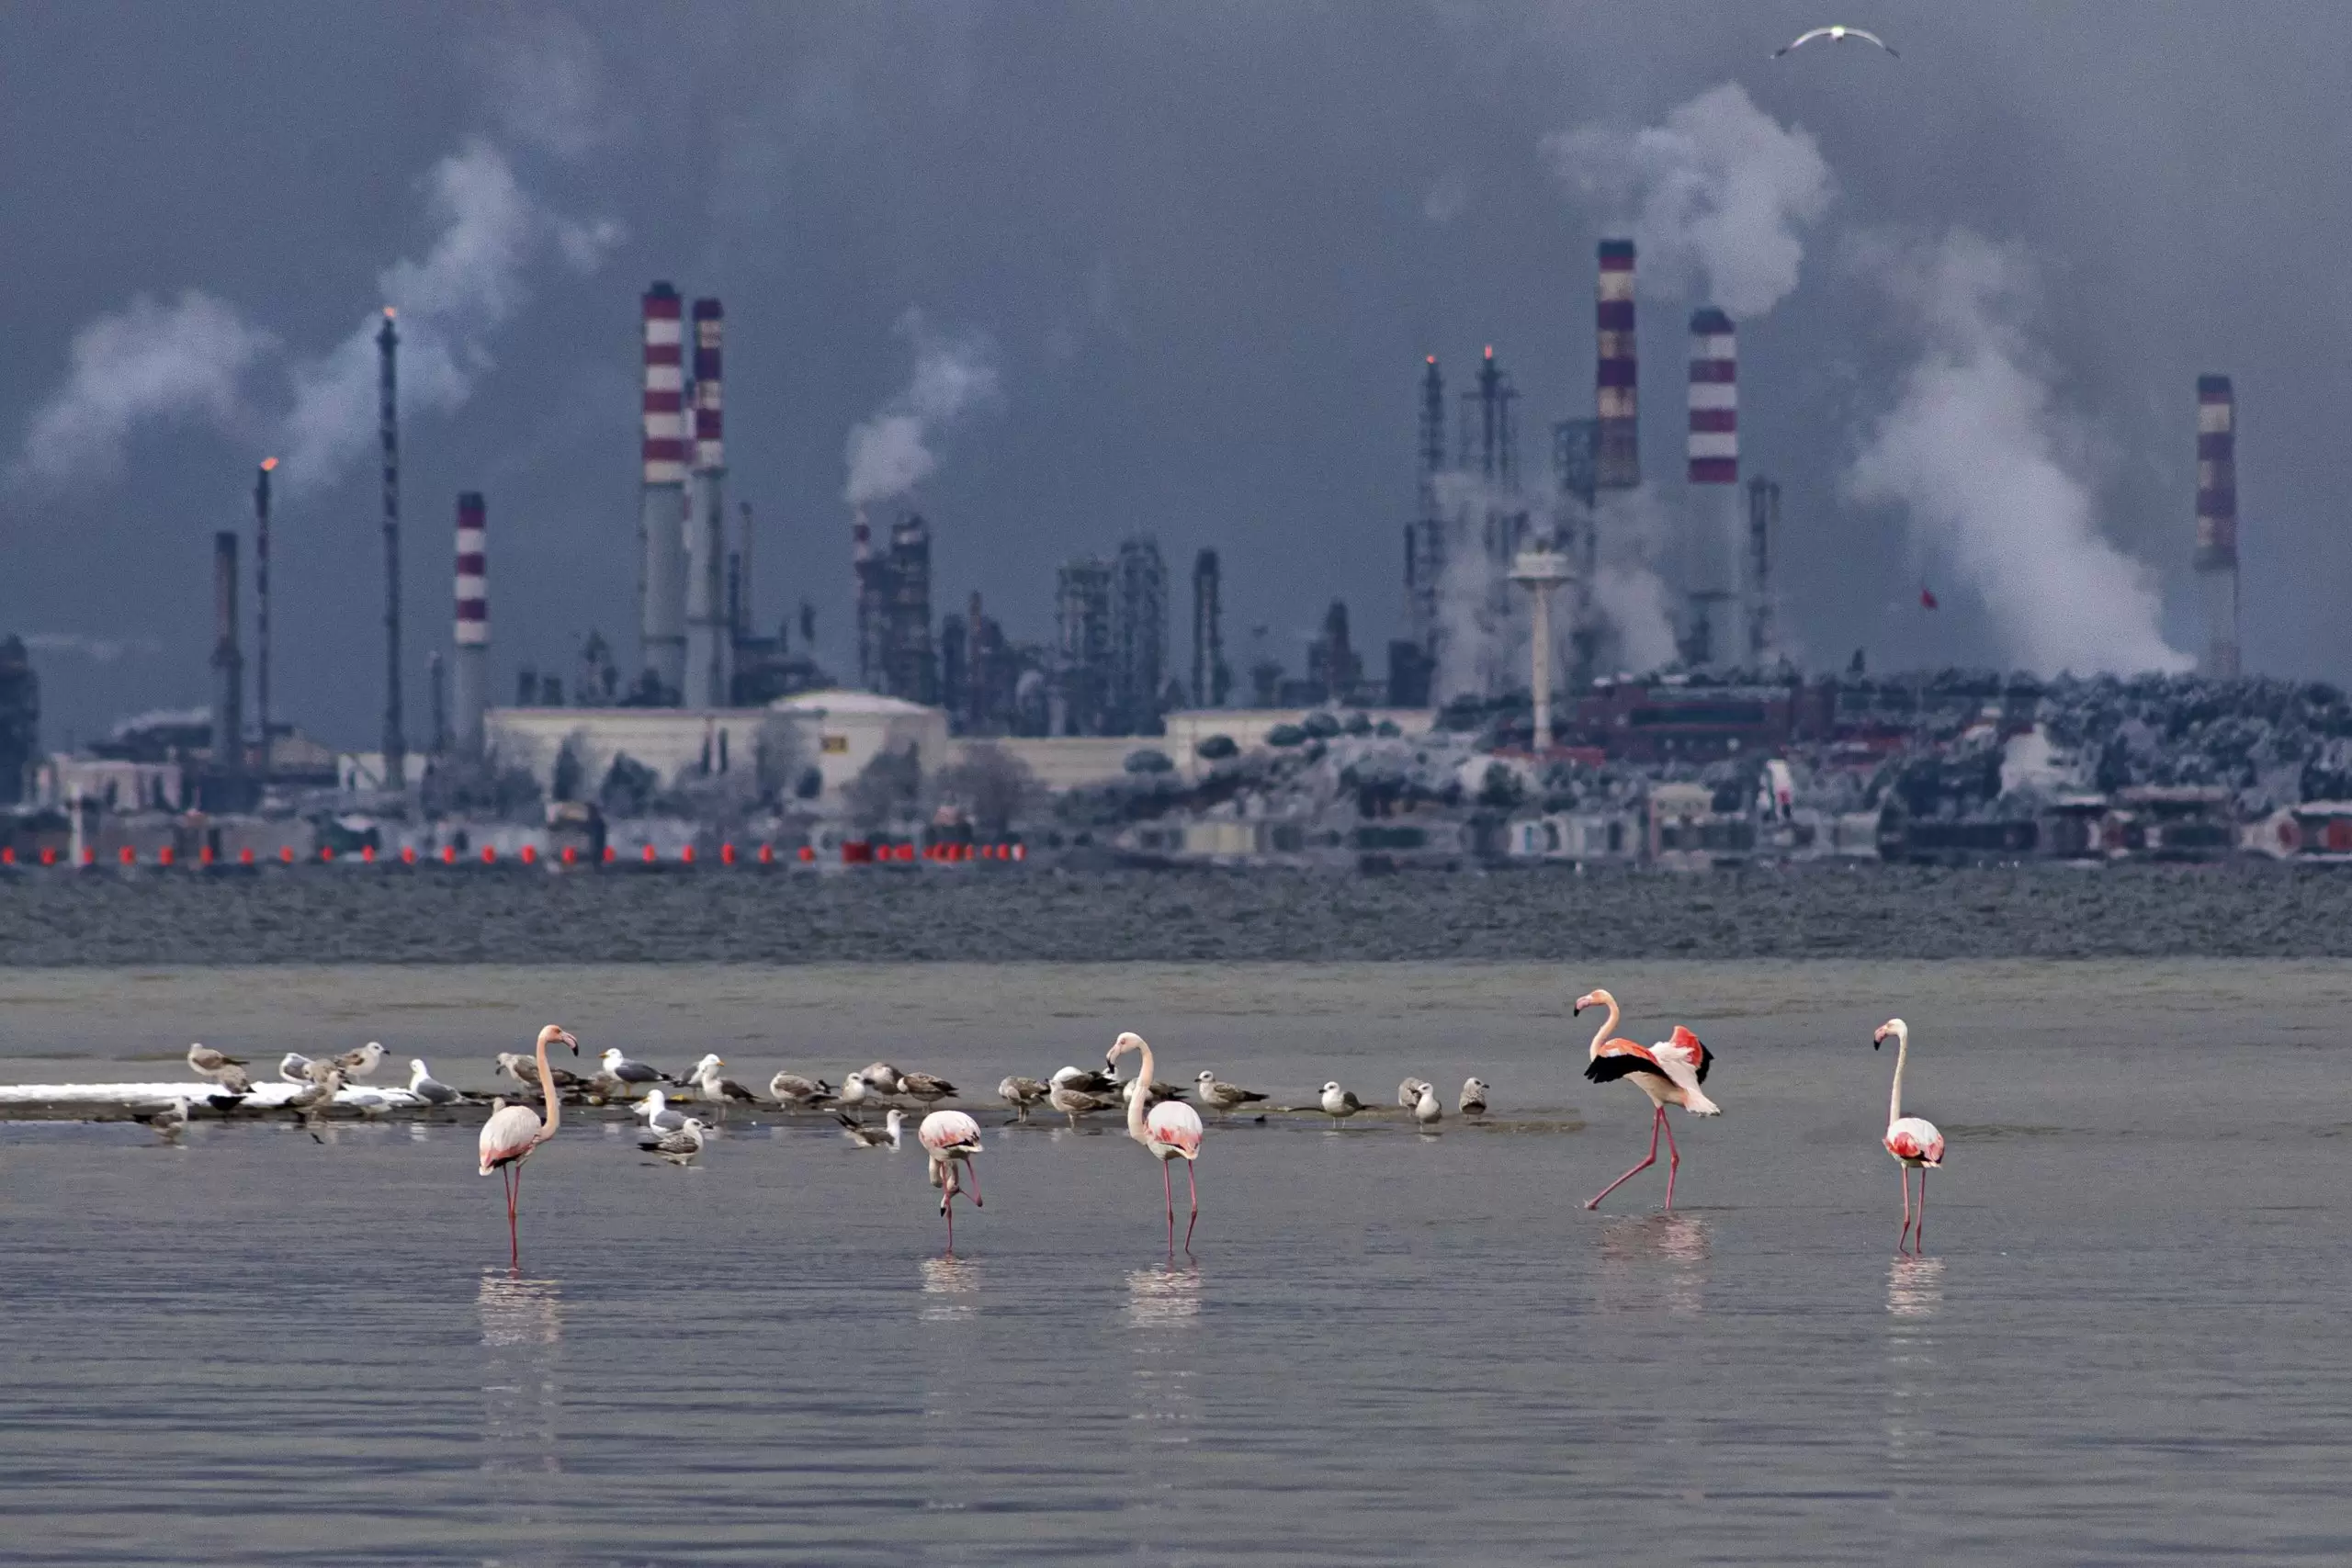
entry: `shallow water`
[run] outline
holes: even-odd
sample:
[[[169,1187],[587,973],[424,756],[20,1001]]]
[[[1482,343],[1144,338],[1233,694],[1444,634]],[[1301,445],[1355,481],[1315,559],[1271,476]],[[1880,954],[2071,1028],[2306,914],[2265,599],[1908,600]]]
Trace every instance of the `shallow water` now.
[[[519,867],[448,871],[348,866],[209,875],[156,870],[0,873],[0,965],[397,962],[444,964],[1299,961],[1832,957],[2352,956],[2352,871],[2252,863],[2224,866],[2031,864],[1961,869],[1829,863],[1692,874],[1556,866],[1377,875],[1280,871],[1068,872],[1046,866],[873,867],[832,875],[736,868],[563,874]]]
[[[1093,966],[39,972],[0,975],[0,1077],[146,1077],[193,1036],[261,1054],[375,1036],[469,1083],[547,1015],[667,1066],[716,1047],[747,1080],[787,1064],[841,1071],[879,1054],[975,1085],[1095,1057],[1120,1026],[1152,1037],[1165,1078],[1208,1067],[1293,1100],[1329,1076],[1384,1103],[1408,1070],[1453,1085],[1477,1069],[1517,1130],[1288,1122],[1211,1128],[1195,1259],[1169,1258],[1152,1162],[1115,1133],[988,1128],[981,1212],[961,1211],[950,1263],[918,1151],[860,1151],[823,1125],[739,1118],[695,1169],[647,1165],[622,1134],[576,1118],[528,1166],[523,1277],[508,1278],[497,1184],[473,1176],[470,1127],[199,1125],[175,1149],[128,1125],[0,1125],[0,1562],[1735,1562],[2343,1561],[2352,1378],[2337,1165],[2352,1110],[2335,1064],[2352,976],[2336,964],[1922,964]],[[1716,1049],[1720,1121],[1675,1116],[1684,1160],[1671,1219],[1653,1169],[1589,1215],[1578,1205],[1641,1153],[1647,1107],[1633,1090],[1585,1085],[1563,998],[1606,981],[1628,1001],[1638,1039],[1686,1021]],[[1894,1259],[1895,1171],[1876,1145],[1891,1065],[1868,1031],[1895,1010],[1915,1027],[1908,1104],[1948,1132],[1951,1167],[1932,1178],[1927,1259]]]

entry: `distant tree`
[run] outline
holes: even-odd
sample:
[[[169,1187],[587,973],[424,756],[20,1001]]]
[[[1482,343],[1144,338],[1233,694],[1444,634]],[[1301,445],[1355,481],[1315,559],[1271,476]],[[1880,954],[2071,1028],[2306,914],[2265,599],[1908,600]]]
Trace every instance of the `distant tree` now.
[[[584,764],[581,758],[577,738],[567,738],[560,750],[552,770],[550,797],[557,801],[573,801],[579,799],[584,781]]]
[[[661,780],[652,769],[624,753],[616,754],[598,792],[598,802],[607,817],[642,816],[660,789]]]
[[[877,753],[843,791],[843,799],[853,824],[861,831],[872,833],[915,814],[920,807],[922,776],[917,747],[910,746],[900,750],[885,750]]]
[[[1478,797],[1479,805],[1492,808],[1507,809],[1519,804],[1524,793],[1521,781],[1516,771],[1503,762],[1490,762],[1483,774]]]
[[[1233,758],[1238,754],[1240,749],[1231,737],[1221,733],[1210,735],[1198,742],[1195,748],[1196,755],[1205,761],[1216,761]]]
[[[1001,838],[1012,824],[1041,807],[1047,793],[1025,761],[1001,746],[982,742],[967,745],[960,761],[940,771],[936,782],[940,795],[961,802],[982,838]]]

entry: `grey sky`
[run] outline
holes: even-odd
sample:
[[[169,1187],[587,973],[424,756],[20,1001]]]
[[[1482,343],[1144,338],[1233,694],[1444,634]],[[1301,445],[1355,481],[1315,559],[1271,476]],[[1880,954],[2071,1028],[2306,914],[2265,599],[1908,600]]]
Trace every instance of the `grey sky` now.
[[[947,433],[916,499],[934,523],[939,608],[977,587],[1016,636],[1045,634],[1055,561],[1152,529],[1180,578],[1202,544],[1224,552],[1234,643],[1261,622],[1290,662],[1330,597],[1345,597],[1368,649],[1395,628],[1419,356],[1439,353],[1459,387],[1488,341],[1516,377],[1531,462],[1554,419],[1590,413],[1592,243],[1625,215],[1564,185],[1542,143],[1584,125],[1654,126],[1697,94],[1736,81],[1770,119],[1816,137],[1836,196],[1804,240],[1794,293],[1742,327],[1743,466],[1786,486],[1785,614],[1813,660],[2012,662],[2018,656],[1943,542],[1849,492],[1847,475],[1921,351],[1920,315],[1872,279],[1884,247],[1936,245],[1955,226],[2009,247],[2031,301],[2005,323],[2064,420],[2052,449],[2087,485],[2104,536],[2155,571],[2171,645],[2192,648],[2193,378],[2210,369],[2236,378],[2247,661],[2255,670],[2352,674],[2346,470],[2352,18],[2335,4],[1870,5],[1836,17],[1804,3],[1647,5],[1176,5],[12,7],[0,14],[0,133],[14,197],[1,220],[0,440],[0,629],[114,640],[115,659],[55,646],[40,654],[54,740],[140,707],[203,700],[210,531],[247,524],[252,464],[281,438],[296,370],[320,371],[379,302],[385,269],[434,253],[435,166],[484,146],[512,172],[524,217],[508,254],[462,254],[443,396],[404,424],[412,734],[422,730],[424,651],[448,639],[450,508],[461,487],[489,493],[496,694],[525,660],[561,667],[592,626],[634,652],[637,294],[657,276],[728,304],[730,489],[762,517],[761,616],[812,598],[831,662],[847,662],[846,435],[905,386],[913,357],[901,316],[993,340],[1000,395]],[[279,711],[344,743],[372,739],[381,693],[375,484],[364,462],[284,502],[276,558]],[[254,358],[175,417],[128,419],[119,472],[79,457],[59,483],[25,446],[91,322],[191,290],[229,308]],[[1685,295],[1644,298],[1645,466],[1679,472]],[[1877,28],[1905,56],[1826,47],[1768,63],[1772,47],[1825,18]],[[1915,608],[1923,579],[1946,605],[1931,619]]]

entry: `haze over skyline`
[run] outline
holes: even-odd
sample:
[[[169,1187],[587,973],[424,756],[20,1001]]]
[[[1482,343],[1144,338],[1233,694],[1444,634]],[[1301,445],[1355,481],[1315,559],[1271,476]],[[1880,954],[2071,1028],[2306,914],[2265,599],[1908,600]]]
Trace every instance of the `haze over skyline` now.
[[[639,293],[654,277],[727,302],[730,491],[758,513],[760,619],[813,600],[826,662],[850,675],[849,494],[910,497],[934,523],[936,609],[977,588],[1016,637],[1048,634],[1055,563],[1153,531],[1180,581],[1202,545],[1225,558],[1228,648],[1244,662],[1255,624],[1291,665],[1334,596],[1370,652],[1399,624],[1401,529],[1414,510],[1413,407],[1422,355],[1439,354],[1457,390],[1489,342],[1517,381],[1527,469],[1541,479],[1552,421],[1591,413],[1593,242],[1642,235],[1645,466],[1666,519],[1679,506],[1684,318],[1710,299],[1740,316],[1743,468],[1783,484],[1782,622],[1807,663],[2148,666],[2193,649],[2194,378],[2220,371],[2237,384],[2246,668],[2343,680],[2352,669],[2335,412],[2347,401],[2344,50],[2280,50],[2278,36],[2341,27],[2333,6],[2141,5],[2128,14],[1885,4],[1856,17],[1905,51],[1770,51],[1822,17],[1771,0],[1636,11],[1601,6],[741,7],[79,8],[0,16],[13,85],[0,116],[20,193],[8,216],[0,525],[8,552],[0,627],[39,638],[47,741],[206,695],[210,532],[249,526],[253,464],[285,457],[273,555],[278,713],[342,745],[371,743],[380,706],[381,587],[367,326],[388,298],[402,309],[404,577],[412,739],[423,733],[424,653],[448,643],[451,507],[460,489],[488,493],[496,697],[525,662],[566,673],[590,628],[635,656]]]

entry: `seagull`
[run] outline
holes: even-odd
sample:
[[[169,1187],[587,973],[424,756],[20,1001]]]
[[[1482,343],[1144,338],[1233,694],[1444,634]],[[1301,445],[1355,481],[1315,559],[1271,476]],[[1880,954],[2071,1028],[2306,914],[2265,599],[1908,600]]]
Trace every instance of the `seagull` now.
[[[1050,1081],[1054,1086],[1069,1088],[1082,1092],[1099,1094],[1114,1092],[1119,1081],[1107,1073],[1097,1070],[1081,1069],[1074,1066],[1067,1066],[1053,1074]]]
[[[1893,57],[1900,58],[1899,53],[1875,34],[1861,28],[1842,25],[1834,25],[1815,28],[1805,32],[1791,42],[1775,51],[1771,58],[1778,59],[1812,41],[1824,39],[1836,42],[1851,39],[1862,40],[1876,46]]]
[[[723,1106],[729,1100],[739,1100],[757,1106],[761,1103],[757,1095],[738,1082],[721,1077],[717,1070],[724,1065],[723,1059],[715,1054],[706,1054],[687,1080],[701,1092]]]
[[[165,1143],[176,1143],[189,1122],[189,1100],[184,1096],[175,1098],[169,1104],[151,1111],[133,1111],[133,1120],[154,1130]]]
[[[618,1048],[608,1048],[601,1059],[604,1072],[628,1084],[638,1086],[675,1081],[667,1075],[647,1065],[628,1060]]]
[[[922,1100],[927,1105],[935,1105],[938,1100],[955,1096],[957,1092],[956,1086],[940,1077],[921,1072],[899,1075],[894,1092]]]
[[[1155,1081],[1149,1085],[1149,1092],[1145,1103],[1148,1109],[1172,1100],[1182,1100],[1183,1091],[1178,1085]],[[1122,1104],[1133,1103],[1138,1080],[1122,1080],[1116,1092]]]
[[[839,1104],[844,1106],[861,1106],[873,1097],[869,1091],[864,1072],[852,1072],[845,1076],[838,1100]]]
[[[684,1128],[686,1119],[682,1112],[668,1109],[664,1091],[658,1089],[650,1091],[632,1106],[632,1114],[644,1120],[651,1131],[669,1132]]]
[[[1001,1081],[998,1089],[999,1098],[1015,1110],[1015,1120],[1026,1122],[1031,1107],[1045,1100],[1050,1092],[1050,1086],[1043,1081],[1023,1076],[1009,1076]]]
[[[323,1142],[317,1133],[317,1122],[345,1086],[344,1075],[330,1065],[319,1078],[284,1101],[284,1108],[300,1112],[301,1122],[316,1142]]]
[[[1212,1070],[1203,1070],[1196,1077],[1198,1098],[1204,1106],[1218,1111],[1230,1112],[1250,1104],[1266,1100],[1267,1095],[1216,1079]]]
[[[1488,1085],[1482,1079],[1473,1077],[1465,1080],[1461,1092],[1458,1108],[1464,1115],[1475,1117],[1484,1115],[1487,1109]]]
[[[769,1086],[771,1096],[781,1104],[808,1108],[820,1106],[835,1098],[833,1088],[823,1078],[811,1078],[787,1072],[779,1072],[771,1078]]]
[[[498,1072],[514,1078],[536,1096],[539,1089],[536,1063],[531,1056],[514,1053],[499,1053],[496,1058]],[[550,1066],[548,1074],[560,1094],[580,1090],[585,1082],[579,1076],[566,1069]]]
[[[1433,1086],[1423,1082],[1411,1114],[1424,1130],[1433,1128],[1443,1116],[1442,1102]]]
[[[902,1134],[906,1112],[902,1110],[893,1107],[886,1117],[884,1130],[878,1132],[865,1127],[848,1115],[837,1113],[836,1118],[843,1128],[848,1138],[860,1146],[867,1148],[898,1147]]]
[[[902,1075],[894,1066],[885,1061],[877,1060],[865,1067],[860,1076],[870,1090],[882,1095],[894,1095],[901,1092]]]
[[[1423,1093],[1431,1087],[1429,1083],[1417,1077],[1408,1077],[1401,1082],[1398,1093],[1397,1103],[1400,1108],[1410,1110],[1417,1105]]]
[[[306,1073],[311,1059],[299,1053],[288,1052],[282,1058],[278,1069],[279,1077],[287,1082],[300,1085],[311,1081]]]
[[[342,1071],[347,1080],[362,1079],[373,1074],[387,1053],[380,1043],[370,1041],[362,1046],[332,1058],[331,1065]]]
[[[188,1066],[199,1076],[220,1085],[233,1093],[242,1095],[252,1091],[251,1079],[245,1069],[249,1064],[243,1059],[234,1057],[200,1043],[191,1043],[187,1055]]]
[[[684,1166],[703,1151],[706,1142],[703,1124],[698,1119],[685,1118],[679,1128],[666,1132],[651,1132],[639,1140],[639,1148],[674,1165]]]
[[[1065,1083],[1057,1083],[1048,1089],[1048,1103],[1069,1119],[1070,1126],[1075,1130],[1080,1116],[1108,1109],[1120,1102],[1110,1095],[1094,1093]]]
[[[431,1104],[441,1105],[456,1103],[463,1098],[459,1091],[432,1077],[426,1064],[422,1058],[411,1060],[412,1076],[408,1088],[410,1092]]]
[[[1324,1085],[1320,1096],[1320,1108],[1336,1120],[1343,1120],[1355,1114],[1363,1109],[1363,1104],[1352,1092],[1343,1090],[1336,1080]]]

